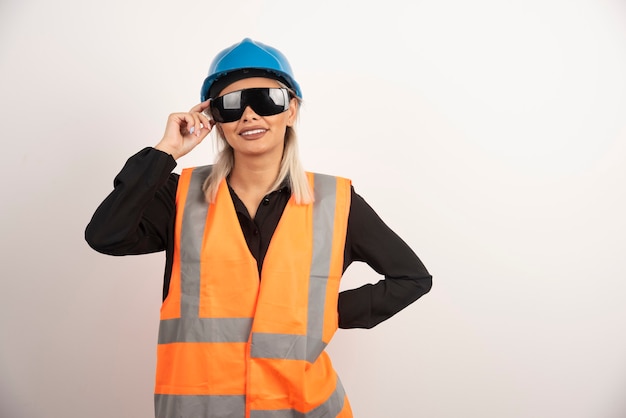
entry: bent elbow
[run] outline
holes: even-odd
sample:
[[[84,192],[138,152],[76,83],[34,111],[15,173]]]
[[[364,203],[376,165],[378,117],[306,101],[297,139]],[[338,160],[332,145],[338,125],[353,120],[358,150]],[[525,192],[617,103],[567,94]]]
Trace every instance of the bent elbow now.
[[[84,238],[88,245],[94,250],[98,252],[103,252],[105,247],[104,243],[102,242],[101,235],[89,223],[85,229]]]
[[[429,275],[423,279],[421,285],[423,289],[423,291],[422,295],[423,295],[429,292],[432,288],[432,283],[433,285],[432,279],[432,275]]]
[[[94,250],[100,253],[108,255],[117,255],[113,250],[114,247],[111,235],[107,233],[100,228],[95,227],[91,222],[85,229],[84,238],[88,245]]]

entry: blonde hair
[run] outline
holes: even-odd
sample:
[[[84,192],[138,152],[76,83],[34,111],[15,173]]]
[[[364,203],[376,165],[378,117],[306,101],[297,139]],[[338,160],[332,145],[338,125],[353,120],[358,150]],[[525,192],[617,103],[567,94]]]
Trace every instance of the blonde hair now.
[[[296,131],[293,127],[287,126],[285,134],[283,154],[277,178],[269,190],[274,191],[281,187],[282,183],[287,180],[291,189],[292,195],[294,196],[296,204],[308,204],[314,201],[313,194],[299,156]],[[207,203],[214,203],[220,183],[229,175],[234,167],[234,150],[228,143],[224,137],[222,130],[217,125],[217,139],[216,143],[218,148],[217,156],[210,174],[203,184],[203,189]],[[292,93],[298,103],[298,113],[301,100]]]

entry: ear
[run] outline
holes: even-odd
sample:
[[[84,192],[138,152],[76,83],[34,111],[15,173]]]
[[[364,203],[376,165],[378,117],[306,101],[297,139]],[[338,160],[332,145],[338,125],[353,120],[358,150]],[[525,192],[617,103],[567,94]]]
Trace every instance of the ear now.
[[[294,124],[297,117],[299,104],[297,100],[293,97],[290,101],[290,105],[288,111],[288,117],[287,126],[292,127],[293,127]]]

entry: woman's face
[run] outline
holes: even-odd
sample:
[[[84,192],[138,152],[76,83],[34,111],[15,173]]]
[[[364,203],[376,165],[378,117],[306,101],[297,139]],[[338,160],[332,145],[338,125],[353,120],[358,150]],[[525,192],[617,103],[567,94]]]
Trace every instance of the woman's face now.
[[[271,158],[282,159],[286,128],[293,125],[297,112],[297,99],[291,99],[289,110],[278,114],[269,116],[261,116],[255,113],[253,109],[248,106],[238,121],[218,124],[227,143],[235,150],[235,155],[258,156],[265,156]],[[276,88],[281,87],[276,80],[258,77],[239,80],[229,85],[220,92],[220,96],[239,90],[251,88]]]

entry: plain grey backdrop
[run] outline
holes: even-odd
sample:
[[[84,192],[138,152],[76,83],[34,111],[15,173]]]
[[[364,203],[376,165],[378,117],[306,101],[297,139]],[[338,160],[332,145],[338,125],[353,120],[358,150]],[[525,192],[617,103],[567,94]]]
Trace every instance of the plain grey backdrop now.
[[[399,417],[466,418],[623,418],[626,414],[626,190],[626,7],[622,0],[411,1],[154,1],[0,0],[0,125],[3,144],[0,301],[0,416],[10,418],[151,417],[156,340],[164,261],[164,254],[114,258],[91,251],[83,240],[83,231],[97,205],[111,191],[113,178],[130,155],[160,140],[168,113],[187,110],[199,101],[199,90],[214,54],[247,36],[276,47],[288,55],[305,97],[298,129],[305,168],[352,178],[356,189],[392,228],[411,245],[434,276],[432,293],[373,330],[339,330],[329,349],[358,418]],[[367,266],[353,265],[345,275],[344,289],[380,279]],[[176,168],[211,163],[214,151],[209,138]]]

